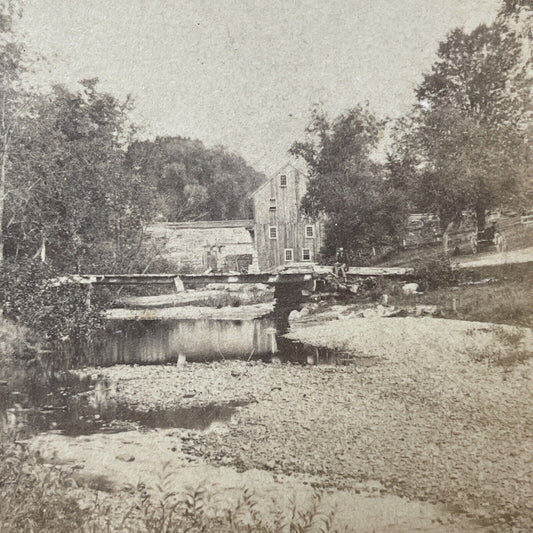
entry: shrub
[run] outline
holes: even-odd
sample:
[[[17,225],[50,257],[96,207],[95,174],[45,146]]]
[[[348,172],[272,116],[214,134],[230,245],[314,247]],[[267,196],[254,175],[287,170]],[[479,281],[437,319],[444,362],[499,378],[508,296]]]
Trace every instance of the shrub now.
[[[106,302],[101,296],[93,295],[89,298],[88,286],[74,283],[59,283],[56,271],[45,264],[32,260],[15,262],[6,260],[0,269],[0,301],[4,316],[27,327],[41,337],[44,341],[52,344],[68,340],[77,343],[90,339],[94,332],[103,326],[101,311]]]
[[[57,469],[39,464],[37,455],[3,435],[0,439],[0,530],[4,533],[21,533],[38,531],[42,533],[69,533],[80,529],[87,518],[87,513],[81,509],[76,500],[68,494],[72,484],[68,478]]]
[[[415,268],[414,277],[421,286],[422,290],[428,290],[451,285],[456,279],[451,263],[450,258],[444,252],[439,252],[418,262]]]
[[[199,533],[215,531],[221,533],[278,533],[283,531],[315,533],[332,531],[333,512],[325,513],[321,508],[321,497],[317,492],[306,507],[291,501],[289,506],[263,508],[263,512],[258,511],[258,501],[251,491],[243,488],[235,502],[229,505],[226,492],[212,493],[200,487],[179,493],[174,490],[173,472],[168,463],[164,467],[154,488],[148,491],[141,482],[125,502],[123,493],[120,497],[120,509],[111,510],[114,505],[107,505],[92,497],[95,493],[87,489],[79,489],[74,481],[57,467],[46,466],[40,463],[38,454],[29,450],[4,434],[0,439],[0,532],[5,533],[75,533],[127,532],[134,533]],[[76,496],[84,498],[83,508]]]
[[[160,473],[158,482],[152,491],[146,490],[142,483],[138,488],[138,503],[133,506],[135,510],[127,514],[124,524],[128,531],[141,531],[151,533],[179,533],[183,532],[198,533],[214,531],[221,533],[272,533],[289,532],[326,533],[332,530],[333,512],[326,513],[321,510],[321,496],[316,492],[307,506],[298,505],[292,501],[286,506],[274,508],[263,505],[263,513],[258,510],[258,501],[253,492],[245,488],[239,494],[235,503],[229,505],[225,492],[215,493],[209,492],[201,487],[193,488],[177,494],[173,489],[173,472],[167,462]]]

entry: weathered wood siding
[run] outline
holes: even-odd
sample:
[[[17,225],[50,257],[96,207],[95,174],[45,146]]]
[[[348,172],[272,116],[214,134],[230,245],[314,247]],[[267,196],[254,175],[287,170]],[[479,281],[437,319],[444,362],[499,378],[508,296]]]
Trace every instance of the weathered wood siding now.
[[[321,223],[311,221],[302,216],[300,209],[301,200],[306,191],[306,177],[302,172],[291,166],[287,165],[270,178],[265,184],[254,193],[254,237],[260,271],[265,271],[278,266],[289,264],[285,259],[285,249],[293,249],[293,263],[308,262],[318,262],[320,250],[323,242],[323,228]],[[314,237],[306,237],[306,229],[308,225],[314,227]],[[277,227],[277,239],[270,239],[270,227]],[[306,262],[303,258],[303,249],[308,249],[310,253],[310,259]],[[281,185],[281,176],[286,176],[286,188]]]

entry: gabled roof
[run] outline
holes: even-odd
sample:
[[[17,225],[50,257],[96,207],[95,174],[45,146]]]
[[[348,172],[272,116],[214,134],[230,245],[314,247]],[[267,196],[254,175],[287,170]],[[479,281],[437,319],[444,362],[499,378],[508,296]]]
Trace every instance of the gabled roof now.
[[[262,184],[256,189],[248,195],[249,198],[254,196],[264,188],[268,184],[279,174],[288,167],[290,167],[299,172],[305,175],[305,171],[294,164],[290,162],[287,162],[274,173]]]

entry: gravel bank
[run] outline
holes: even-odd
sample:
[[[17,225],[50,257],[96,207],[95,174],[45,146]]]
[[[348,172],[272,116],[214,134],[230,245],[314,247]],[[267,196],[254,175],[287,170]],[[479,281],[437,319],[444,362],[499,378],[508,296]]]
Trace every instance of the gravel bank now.
[[[517,330],[477,323],[430,319],[390,318],[337,321],[292,332],[289,336],[313,344],[338,348],[361,355],[381,357],[374,366],[306,366],[235,362],[187,365],[183,367],[115,367],[98,370],[117,384],[113,393],[117,399],[147,410],[161,407],[227,403],[238,400],[251,402],[237,409],[226,432],[190,433],[182,439],[183,450],[219,465],[232,465],[242,470],[257,468],[285,474],[305,473],[323,484],[351,488],[368,479],[379,481],[388,492],[416,499],[444,503],[482,521],[492,531],[533,531],[533,366],[530,360],[508,368],[474,361],[487,355],[532,349],[531,331],[524,331],[525,346],[511,347],[503,334]]]

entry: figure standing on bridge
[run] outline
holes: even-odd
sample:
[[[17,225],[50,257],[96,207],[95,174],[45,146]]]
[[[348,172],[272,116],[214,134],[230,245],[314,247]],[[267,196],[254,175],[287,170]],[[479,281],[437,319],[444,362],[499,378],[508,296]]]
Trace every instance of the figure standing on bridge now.
[[[207,274],[218,274],[218,246],[212,245],[208,251],[206,257],[207,270],[204,272]]]
[[[335,276],[339,277],[341,273],[345,283],[347,282],[347,277],[348,261],[347,256],[344,250],[345,249],[341,247],[337,249],[335,260],[334,268],[333,272]]]

